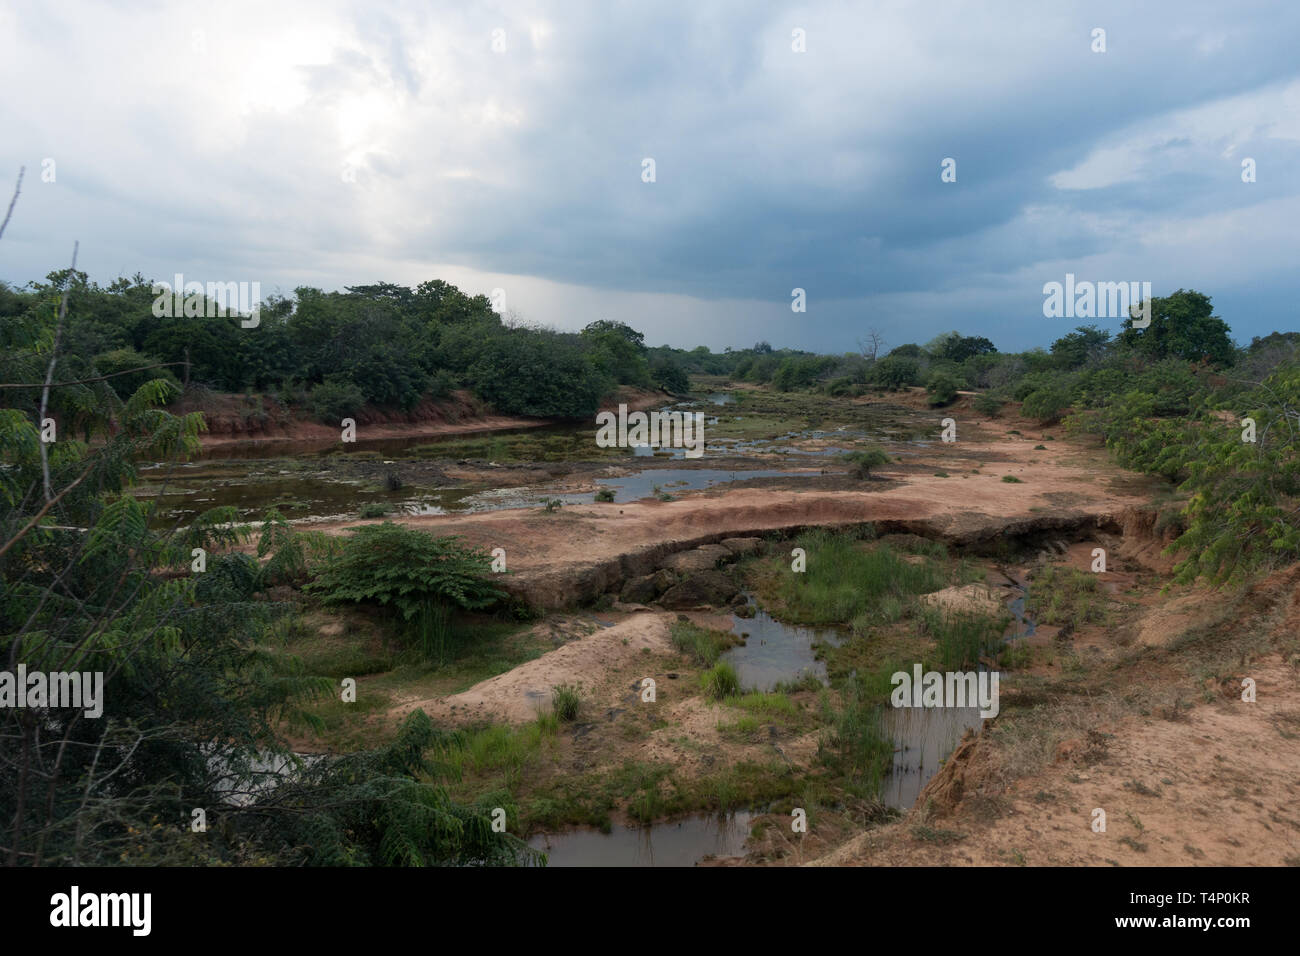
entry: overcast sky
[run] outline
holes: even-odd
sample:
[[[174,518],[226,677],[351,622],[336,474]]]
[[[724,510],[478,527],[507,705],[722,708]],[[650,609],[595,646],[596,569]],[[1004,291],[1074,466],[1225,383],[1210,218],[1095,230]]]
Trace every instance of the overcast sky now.
[[[302,2],[144,3],[5,0],[0,9],[0,189],[6,201],[20,165],[28,170],[22,195],[0,247],[0,278],[19,285],[67,265],[74,238],[81,241],[79,266],[103,284],[119,276],[261,282],[262,293],[444,278],[475,294],[503,288],[506,308],[525,321],[576,329],[598,318],[623,320],[645,332],[648,344],[746,346],[764,338],[779,346],[846,352],[874,325],[892,346],[952,329],[989,336],[1004,351],[1048,343],[1081,321],[1043,318],[1046,281],[1149,281],[1156,296],[1184,287],[1208,293],[1240,342],[1275,329],[1298,330],[1300,201],[1300,2],[966,2],[765,4],[749,2],[618,3]],[[790,311],[793,288],[806,289],[807,313]],[[956,160],[956,182],[940,181],[944,158]],[[1256,182],[1242,182],[1242,160],[1255,160]],[[1095,28],[1105,29],[1105,52],[1093,52]],[[644,159],[654,159],[655,182],[643,182]]]

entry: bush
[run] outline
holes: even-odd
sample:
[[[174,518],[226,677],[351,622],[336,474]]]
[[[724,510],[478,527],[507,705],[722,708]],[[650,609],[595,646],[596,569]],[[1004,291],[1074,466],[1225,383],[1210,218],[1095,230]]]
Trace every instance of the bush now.
[[[615,501],[615,491],[611,488],[602,488],[595,492],[594,499],[595,502],[603,502],[607,503]]]
[[[853,381],[847,375],[833,379],[824,386],[825,393],[834,397],[841,397],[851,393],[854,385]]]
[[[365,398],[360,388],[350,382],[334,380],[321,383],[312,389],[310,400],[313,413],[320,421],[327,424],[338,425],[343,418],[354,416],[365,404]]]
[[[1071,402],[1068,392],[1061,387],[1049,386],[1034,391],[1025,398],[1022,408],[1023,416],[1037,420],[1043,424],[1049,424],[1057,421],[1069,410]]]
[[[941,406],[948,405],[956,399],[959,384],[952,374],[944,370],[932,372],[926,383],[926,389],[929,394],[928,404],[932,406]]]
[[[233,552],[214,556],[207,563],[206,571],[196,575],[195,598],[204,603],[239,602],[248,601],[260,587],[262,580],[261,567],[255,559],[244,553]]]
[[[870,469],[891,463],[891,458],[881,448],[874,448],[848,453],[842,457],[851,465],[850,475],[858,479],[865,479],[869,477]]]
[[[381,502],[365,502],[359,510],[359,516],[364,519],[371,519],[381,517],[388,513],[389,509],[385,503]]]
[[[920,380],[920,363],[912,359],[891,354],[880,360],[872,367],[870,375],[872,383],[894,390],[918,384]]]
[[[319,594],[325,603],[370,602],[393,606],[407,622],[433,605],[454,605],[464,609],[483,609],[505,596],[489,581],[491,558],[485,553],[461,546],[457,537],[437,537],[388,522],[358,527],[342,545],[339,553],[326,561],[304,590]]]
[[[665,391],[676,394],[682,394],[690,391],[690,383],[687,373],[673,357],[657,357],[650,362],[650,373],[651,379],[656,386]]]
[[[986,392],[979,395],[973,400],[973,406],[976,411],[991,418],[997,416],[1002,408],[1005,404],[1005,399]]]

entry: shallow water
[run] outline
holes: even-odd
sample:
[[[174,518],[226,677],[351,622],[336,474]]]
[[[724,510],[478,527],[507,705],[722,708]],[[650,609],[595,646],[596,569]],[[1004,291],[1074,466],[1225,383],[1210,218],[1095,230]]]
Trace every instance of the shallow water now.
[[[979,730],[982,724],[978,708],[888,708],[883,713],[883,728],[894,740],[896,749],[891,773],[883,782],[880,797],[885,804],[903,810],[909,809],[915,802],[922,788],[941,769],[942,763],[952,752],[967,729]]]
[[[554,867],[590,866],[595,867],[689,867],[710,855],[723,857],[741,855],[749,832],[750,813],[744,811],[724,816],[699,814],[646,827],[627,827],[615,825],[608,834],[592,829],[576,829],[557,834],[541,834],[529,840],[530,846],[548,853],[548,865]]]
[[[791,626],[781,623],[762,610],[757,610],[753,619],[733,615],[732,633],[747,636],[745,645],[729,648],[721,657],[735,667],[742,687],[767,692],[780,683],[798,680],[802,676],[809,673],[826,684],[827,672],[825,663],[815,657],[816,644],[823,642],[838,646],[842,643],[843,635],[832,629],[817,629]]]

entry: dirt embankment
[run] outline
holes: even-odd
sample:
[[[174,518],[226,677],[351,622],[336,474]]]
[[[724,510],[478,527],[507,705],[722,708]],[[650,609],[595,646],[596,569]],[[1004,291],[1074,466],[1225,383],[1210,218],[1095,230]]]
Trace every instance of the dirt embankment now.
[[[1001,715],[961,743],[901,821],[869,830],[817,859],[813,865],[1300,865],[1300,646],[1294,636],[1300,628],[1300,564],[1272,574],[1241,596],[1200,587],[1147,596],[1146,607],[1126,625],[1082,628],[1073,641],[1092,659],[1077,678],[1084,690],[1048,683],[1020,706],[1008,696]],[[1127,556],[1139,556],[1149,544],[1138,529]],[[1244,699],[1246,678],[1253,682],[1254,700]]]
[[[298,443],[306,445],[328,445],[339,441],[339,427],[318,422],[307,408],[283,405],[273,396],[205,392],[183,398],[169,409],[176,414],[202,411],[209,430],[202,439],[205,447],[255,441]],[[468,391],[459,390],[439,399],[423,398],[411,411],[367,406],[354,415],[359,439],[373,440],[428,437],[494,430],[541,427],[558,423],[552,419],[497,414]],[[672,399],[664,393],[622,386],[601,405],[605,408],[615,408],[623,402],[632,410],[655,407]]]

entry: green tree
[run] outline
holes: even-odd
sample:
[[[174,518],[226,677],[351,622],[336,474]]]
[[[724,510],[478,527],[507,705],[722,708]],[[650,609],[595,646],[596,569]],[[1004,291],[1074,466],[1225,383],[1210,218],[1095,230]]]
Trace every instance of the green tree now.
[[[1152,298],[1150,305],[1150,327],[1138,329],[1129,322],[1116,339],[1122,348],[1154,360],[1176,358],[1194,362],[1208,362],[1215,365],[1228,365],[1234,362],[1236,351],[1230,338],[1228,325],[1212,313],[1211,298],[1197,291],[1180,289],[1170,296]]]

